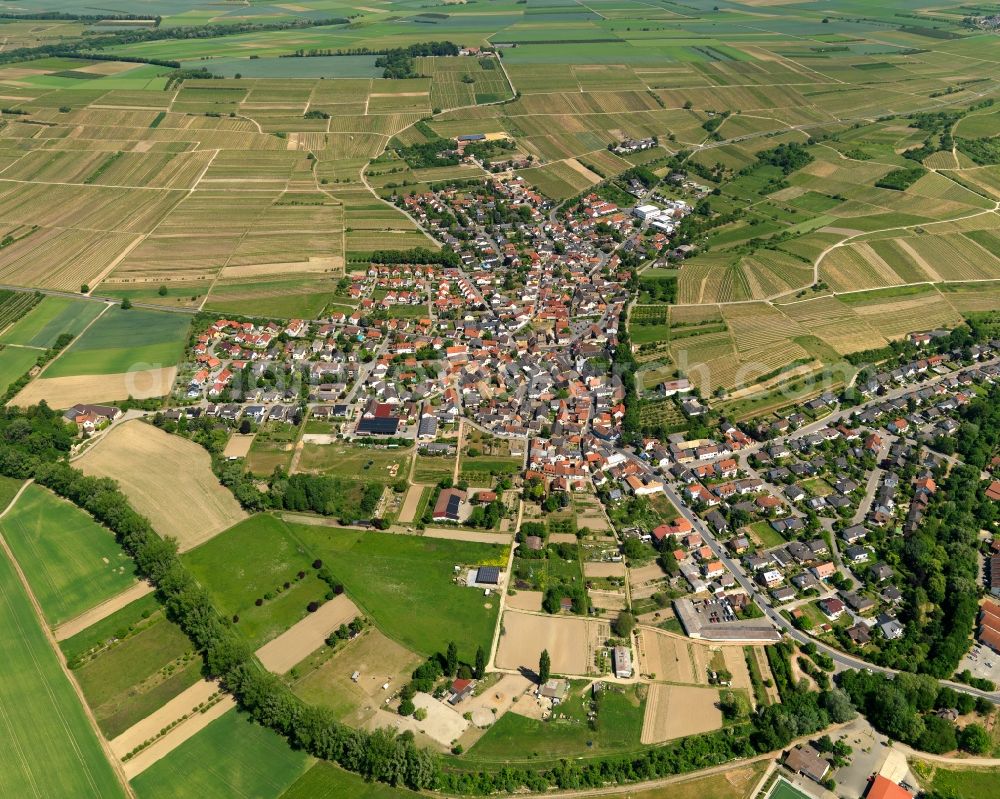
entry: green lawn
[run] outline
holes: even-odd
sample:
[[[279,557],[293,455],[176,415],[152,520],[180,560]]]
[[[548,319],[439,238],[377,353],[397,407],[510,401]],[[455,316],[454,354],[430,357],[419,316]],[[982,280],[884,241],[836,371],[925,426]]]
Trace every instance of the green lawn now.
[[[191,318],[185,314],[134,309],[125,311],[113,306],[67,349],[45,372],[46,377],[122,373],[130,370],[172,366],[181,358]]]
[[[71,333],[76,335],[92,320],[96,317],[105,306],[101,302],[49,296],[45,298],[11,328],[0,337],[0,342],[18,344],[44,348],[50,347],[62,333]]]
[[[404,799],[417,797],[420,795],[405,789],[392,787],[382,783],[371,783],[352,773],[343,770],[325,761],[319,761],[282,794],[280,799]]]
[[[631,689],[626,693],[608,691],[599,698],[596,729],[592,729],[587,720],[590,692],[583,685],[575,684],[570,698],[559,706],[556,717],[549,721],[540,721],[509,712],[502,716],[470,750],[464,759],[494,762],[499,761],[549,760],[556,758],[634,750],[640,748],[640,735],[643,721],[644,705]]]
[[[322,600],[330,588],[317,577],[311,565],[313,558],[289,533],[287,524],[275,516],[258,515],[244,521],[182,556],[190,571],[210,592],[221,611],[228,616],[239,616],[238,628],[256,647],[274,638],[303,618],[310,602]],[[265,600],[260,606],[255,605],[257,599]],[[298,578],[299,572],[304,572],[304,578]]]
[[[925,788],[932,789],[941,795],[961,799],[979,799],[995,796],[998,783],[1000,783],[1000,768],[960,768],[957,763],[955,768],[949,768],[917,760],[914,764],[914,770]]]
[[[0,552],[0,628],[5,632],[0,638],[0,705],[3,721],[0,725],[0,795],[7,797],[65,797],[102,799],[125,796],[70,684],[63,673],[10,561]]]
[[[456,565],[506,564],[507,547],[417,536],[371,533],[322,526],[289,525],[295,537],[314,557],[321,558],[358,606],[368,614],[385,634],[413,650],[426,656],[445,651],[450,641],[455,640],[463,661],[472,662],[478,645],[489,648],[498,609],[496,598],[485,598],[482,592],[454,583]]]
[[[201,659],[196,656],[186,635],[174,624],[158,613],[152,623],[104,650],[75,670],[76,677],[106,737],[112,739],[157,709],[200,679]]]
[[[453,477],[455,462],[455,456],[424,456],[417,454],[413,477],[415,483],[435,484],[445,477]]]
[[[770,548],[784,544],[785,540],[780,534],[773,529],[768,521],[758,521],[748,527],[761,542],[764,548]]]
[[[133,779],[132,785],[139,799],[231,799],[235,797],[253,797],[257,799],[276,799],[305,772],[314,761],[305,753],[291,749],[286,740],[277,734],[252,722],[237,710],[231,710]]]
[[[50,624],[55,625],[72,618],[128,588],[135,581],[134,564],[117,543],[112,533],[97,523],[85,512],[41,487],[31,484],[0,523],[0,528],[26,576]]]

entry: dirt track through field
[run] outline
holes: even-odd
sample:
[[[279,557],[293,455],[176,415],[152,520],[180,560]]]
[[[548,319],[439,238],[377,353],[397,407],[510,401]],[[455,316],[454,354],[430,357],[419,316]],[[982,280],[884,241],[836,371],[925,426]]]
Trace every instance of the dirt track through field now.
[[[130,780],[161,759],[209,725],[210,723],[237,706],[231,695],[224,695],[217,703],[203,713],[197,713],[175,727],[168,733],[121,766]],[[157,734],[162,727],[153,728],[151,723],[147,738]]]
[[[424,486],[418,485],[410,485],[399,514],[398,521],[403,524],[408,524],[413,522],[417,510],[424,490]]]
[[[283,674],[321,646],[332,631],[362,615],[352,601],[345,595],[341,594],[321,606],[315,613],[311,613],[288,630],[259,649],[256,653],[263,666],[275,674]]]
[[[75,463],[87,475],[116,478],[136,510],[148,517],[159,535],[176,537],[181,551],[189,550],[247,517],[230,491],[220,484],[211,469],[210,456],[202,447],[186,439],[166,433],[142,421],[128,421],[112,429]]]
[[[54,630],[55,639],[61,642],[71,637],[104,619],[135,601],[155,591],[155,588],[149,583],[144,581],[137,583],[123,592],[88,610],[78,616],[63,623]]]

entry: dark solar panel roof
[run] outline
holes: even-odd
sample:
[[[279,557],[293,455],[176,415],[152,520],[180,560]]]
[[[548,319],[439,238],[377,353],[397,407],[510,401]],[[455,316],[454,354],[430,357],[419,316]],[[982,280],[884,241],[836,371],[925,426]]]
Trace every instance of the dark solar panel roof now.
[[[479,566],[477,572],[477,583],[495,584],[499,583],[500,569],[496,566]]]
[[[357,429],[357,433],[363,433],[379,435],[395,435],[398,428],[398,419],[394,418],[377,417],[375,418],[362,419],[359,423]]]

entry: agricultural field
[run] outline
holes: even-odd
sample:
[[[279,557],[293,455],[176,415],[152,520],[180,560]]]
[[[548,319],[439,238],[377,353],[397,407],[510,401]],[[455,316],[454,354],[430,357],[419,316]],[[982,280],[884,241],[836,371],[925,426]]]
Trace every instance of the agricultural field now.
[[[0,528],[28,581],[50,625],[55,626],[122,592],[135,582],[134,568],[131,560],[118,544],[110,531],[98,524],[84,511],[37,485],[29,485],[0,522]]]
[[[220,484],[211,469],[210,456],[201,446],[179,436],[174,436],[141,421],[130,421],[116,426],[78,461],[78,467],[90,475],[115,478],[135,508],[148,517],[158,534],[175,538],[181,550],[190,549],[246,517],[231,492]],[[176,503],[176,497],[184,497],[184,503]]]
[[[140,799],[186,799],[193,797],[227,799],[233,796],[250,796],[277,799],[316,762],[303,752],[291,749],[285,740],[277,734],[254,723],[237,710],[230,710],[132,780],[132,787]]]
[[[185,315],[137,309],[123,310],[111,306],[45,370],[46,378],[88,375],[121,374],[131,371],[175,366],[181,356],[190,320]]]
[[[0,738],[7,756],[0,771],[0,785],[5,794],[28,796],[68,796],[101,798],[126,796],[122,786],[107,759],[95,731],[91,726],[69,681],[65,676],[10,560],[3,554],[0,558],[0,623],[7,632],[3,637],[2,654],[5,665],[0,682],[0,703],[3,707],[5,722],[0,731]]]
[[[47,296],[27,313],[0,334],[0,343],[20,345],[26,347],[46,348],[52,346],[60,335],[67,333],[77,335],[105,309],[101,303],[53,296]]]

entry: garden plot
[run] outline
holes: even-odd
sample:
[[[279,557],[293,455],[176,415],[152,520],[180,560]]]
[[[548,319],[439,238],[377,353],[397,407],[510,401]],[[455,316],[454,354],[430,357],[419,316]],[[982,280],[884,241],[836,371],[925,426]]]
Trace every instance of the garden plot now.
[[[718,707],[719,693],[715,688],[655,684],[650,687],[641,737],[642,744],[656,744],[686,736],[710,732],[722,728],[723,724],[722,714]]]
[[[594,672],[594,655],[597,649],[610,634],[609,624],[570,616],[538,616],[515,611],[507,611],[503,618],[503,629],[495,659],[498,668],[513,669],[526,668],[536,672],[542,650],[549,650],[552,672],[557,674],[578,675],[588,674]]]
[[[176,538],[182,551],[189,549],[247,517],[229,490],[222,486],[212,472],[208,453],[200,446],[179,436],[173,436],[138,420],[119,424],[76,463],[86,474],[116,479],[136,509],[148,517],[159,534]]]

